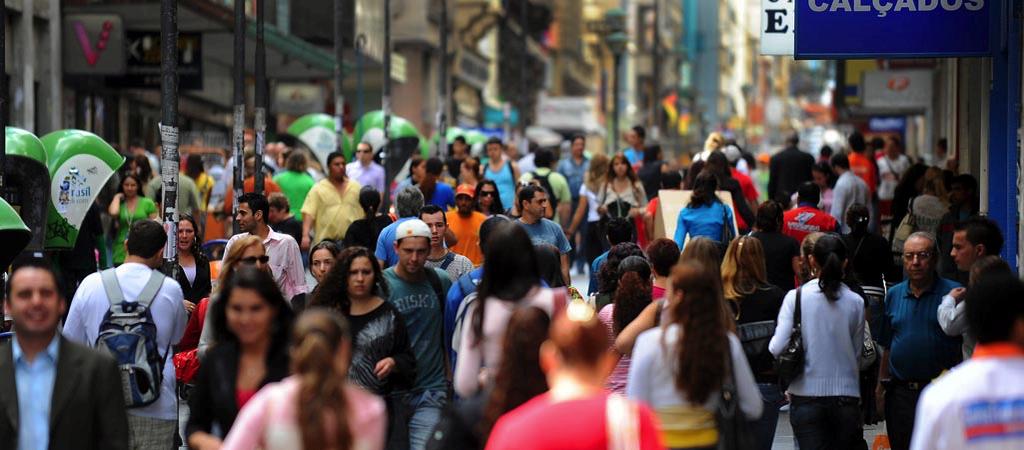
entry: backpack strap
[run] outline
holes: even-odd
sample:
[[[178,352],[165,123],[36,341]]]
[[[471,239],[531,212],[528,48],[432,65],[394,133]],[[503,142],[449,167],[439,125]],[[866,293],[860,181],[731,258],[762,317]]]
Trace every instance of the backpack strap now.
[[[439,276],[433,268],[425,267],[425,271],[426,277],[432,288],[441,307],[442,315],[444,311],[446,297],[443,292],[442,284]]]
[[[152,270],[150,277],[146,284],[141,291],[137,300],[138,303],[148,308],[155,298],[162,286],[164,279],[166,278],[164,274],[157,270]]]
[[[450,265],[455,259],[455,253],[450,251],[445,255],[440,265],[440,269],[447,270]]]
[[[121,304],[124,300],[123,291],[122,291],[116,276],[115,268],[109,268],[100,272],[103,285],[109,302],[111,307]]]

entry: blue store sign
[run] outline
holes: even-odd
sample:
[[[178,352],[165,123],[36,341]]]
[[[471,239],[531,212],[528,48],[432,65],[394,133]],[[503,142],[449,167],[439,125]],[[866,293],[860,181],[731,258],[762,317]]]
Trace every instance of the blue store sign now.
[[[802,59],[820,59],[985,56],[991,55],[998,39],[999,14],[1002,8],[1002,0],[794,0],[796,4],[795,40],[795,57]]]

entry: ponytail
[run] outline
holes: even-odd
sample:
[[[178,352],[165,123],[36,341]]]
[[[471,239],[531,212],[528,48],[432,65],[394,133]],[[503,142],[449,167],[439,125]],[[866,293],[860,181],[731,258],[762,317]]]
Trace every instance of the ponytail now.
[[[844,242],[833,235],[825,235],[818,240],[814,246],[813,255],[820,268],[818,279],[819,287],[829,301],[838,301],[841,287],[845,277],[844,264],[846,260],[846,248]]]
[[[345,392],[346,374],[336,373],[334,366],[335,357],[343,342],[350,343],[348,326],[341,314],[322,308],[314,308],[303,314],[296,325],[293,338],[292,361],[292,372],[300,378],[300,387],[297,401],[298,420],[303,448],[324,448],[328,447],[346,449],[351,447],[353,438],[348,423],[348,404]],[[336,421],[333,436],[328,438],[324,418],[333,416]]]

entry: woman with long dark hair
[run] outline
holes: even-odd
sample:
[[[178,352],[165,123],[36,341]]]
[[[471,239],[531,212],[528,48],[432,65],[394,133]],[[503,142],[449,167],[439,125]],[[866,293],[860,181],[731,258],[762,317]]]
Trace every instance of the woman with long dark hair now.
[[[364,213],[364,218],[356,220],[351,224],[343,239],[343,247],[359,246],[369,248],[375,248],[377,240],[382,230],[392,223],[391,217],[380,212],[381,194],[373,186],[363,186],[359,194],[359,203]]]
[[[668,323],[640,334],[633,352],[627,387],[629,398],[648,403],[659,416],[662,429],[662,438],[668,448],[713,448],[718,442],[715,414],[720,402],[721,390],[729,379],[735,387],[739,409],[748,419],[758,419],[764,407],[739,339],[724,326],[721,284],[715,281],[715,270],[698,263],[684,262],[673,268],[668,296]]]
[[[784,290],[792,289],[795,284],[795,274],[799,271],[800,263],[800,243],[793,238],[781,232],[784,213],[784,209],[782,205],[772,200],[768,200],[760,205],[756,214],[755,230],[749,235],[759,240],[764,252],[765,258],[766,274],[768,282]]]
[[[330,308],[343,314],[349,320],[353,339],[352,360],[348,375],[351,380],[374,394],[385,396],[414,380],[415,361],[410,348],[408,333],[404,321],[396,308],[385,300],[387,296],[387,287],[377,260],[366,247],[350,247],[340,252],[337,259],[313,298],[311,306]]]
[[[729,227],[733,236],[737,236],[737,230],[734,226],[732,209],[721,202],[715,193],[719,186],[717,177],[706,171],[699,174],[695,180],[690,201],[680,212],[677,218],[677,225],[675,233],[675,240],[680,249],[684,249],[687,238],[700,237],[706,237],[714,241],[723,242],[724,227]]]
[[[598,195],[598,213],[602,215],[606,214],[610,217],[627,218],[632,219],[643,214],[643,208],[647,202],[647,198],[643,184],[637,176],[625,155],[619,153],[612,157],[604,183]]]
[[[608,393],[604,388],[605,377],[615,363],[615,355],[608,351],[605,328],[595,317],[595,312],[583,302],[574,302],[565,313],[558,315],[552,322],[548,339],[540,347],[540,366],[545,373],[550,390],[537,396],[502,416],[493,427],[486,446],[487,450],[544,449],[602,450],[622,447],[643,450],[664,449],[658,434],[656,420],[648,406]]]
[[[287,346],[293,318],[293,313],[269,272],[250,267],[244,267],[234,272],[220,290],[221,300],[212,305],[211,318],[217,343],[206,354],[198,370],[189,399],[189,417],[186,434],[189,446],[198,449],[213,449],[219,447],[222,438],[231,429],[239,410],[266,384],[278,381],[287,376],[289,364]]]
[[[746,327],[768,331],[778,315],[786,292],[768,282],[765,265],[765,254],[758,238],[742,236],[732,242],[727,251],[722,266],[722,277],[724,296],[730,307],[729,313],[733,315],[738,329],[742,330]],[[761,351],[751,352],[749,347],[745,346],[746,355],[764,402],[764,410],[760,419],[753,423],[752,431],[759,449],[770,450],[773,441],[778,420],[778,412],[784,401],[782,392],[779,388],[778,378],[774,369],[774,359],[767,348],[768,337],[759,341]]]
[[[480,389],[491,386],[493,378],[491,371],[501,364],[501,343],[511,314],[516,306],[527,305],[537,306],[552,316],[560,303],[565,303],[565,289],[542,288],[538,259],[529,236],[522,227],[512,222],[498,224],[491,233],[486,244],[488,251],[484,264],[483,276],[477,290],[477,301],[469,306],[466,313],[471,319],[468,327],[463,327],[458,353],[458,362],[454,372],[454,390],[462,397],[470,397]]]
[[[476,202],[475,209],[488,217],[501,214],[505,211],[496,182],[488,179],[483,179],[476,185]]]
[[[212,287],[210,267],[209,261],[200,250],[198,237],[203,235],[196,221],[190,214],[179,214],[179,220],[177,233],[178,269],[175,273],[175,277],[182,289],[184,299],[194,305],[210,295]]]
[[[319,287],[322,282],[337,260],[340,250],[334,242],[326,240],[320,242],[311,248],[309,256],[310,264],[310,272]]]
[[[613,303],[606,305],[599,311],[598,318],[607,327],[609,347],[614,350],[615,337],[639,315],[652,301],[651,268],[646,258],[639,256],[629,256],[619,263],[618,271],[621,275],[613,299]],[[606,384],[609,391],[617,393],[624,393],[630,364],[630,357],[626,355],[621,355],[614,369],[608,377]]]
[[[864,301],[844,283],[847,250],[841,239],[827,233],[816,241],[810,260],[817,277],[787,294],[778,317],[777,329],[769,344],[770,352],[777,357],[785,350],[790,340],[797,306],[799,300],[802,340],[805,354],[803,371],[788,386],[791,401],[790,419],[799,447],[806,449],[853,449],[863,444],[860,410],[859,362],[864,340]]]
[[[494,387],[490,392],[463,399],[450,411],[448,420],[443,420],[427,445],[427,450],[468,449],[482,448],[494,424],[500,416],[548,390],[548,385],[539,361],[539,350],[542,343],[547,339],[550,320],[548,313],[537,307],[528,306],[516,309],[510,318],[502,343],[503,359],[494,376]]]
[[[123,263],[127,255],[126,250],[123,244],[127,237],[128,232],[134,222],[146,219],[153,219],[157,217],[158,210],[154,201],[145,197],[143,191],[144,181],[137,175],[127,171],[122,177],[119,191],[114,196],[108,207],[108,213],[117,220],[117,233],[113,247],[113,262],[115,266]],[[142,160],[148,165],[148,160],[142,155]]]
[[[250,450],[258,447],[267,450],[300,449],[379,450],[384,448],[387,418],[384,404],[381,399],[361,389],[347,380],[347,372],[353,343],[347,322],[339,313],[318,308],[304,312],[296,322],[292,338],[291,356],[292,376],[263,388],[241,411],[222,448],[226,450]]]
[[[598,286],[595,298],[595,310],[599,311],[613,302],[613,298],[618,286],[621,275],[619,268],[621,262],[628,257],[633,256],[645,256],[642,250],[637,244],[630,242],[625,242],[614,245],[609,251],[607,259],[600,269],[597,276]]]

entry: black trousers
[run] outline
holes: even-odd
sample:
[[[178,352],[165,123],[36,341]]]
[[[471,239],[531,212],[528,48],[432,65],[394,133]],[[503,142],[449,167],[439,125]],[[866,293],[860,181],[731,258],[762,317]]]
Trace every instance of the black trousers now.
[[[891,383],[885,390],[885,422],[891,450],[909,450],[915,417],[916,408],[922,389],[913,389],[905,385],[897,383]]]
[[[863,436],[858,398],[837,396],[827,397],[811,397],[791,396],[790,419],[794,434],[801,450],[850,450],[862,448]]]

